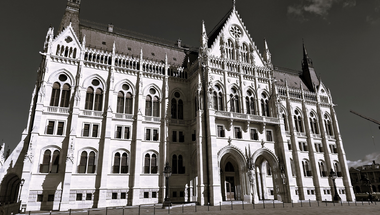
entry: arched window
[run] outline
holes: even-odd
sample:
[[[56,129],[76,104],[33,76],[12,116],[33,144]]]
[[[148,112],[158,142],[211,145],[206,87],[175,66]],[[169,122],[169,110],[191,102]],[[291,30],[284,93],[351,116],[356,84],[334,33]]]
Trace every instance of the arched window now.
[[[113,173],[128,173],[128,156],[126,152],[122,153],[122,155],[122,156],[120,155],[121,153],[117,152],[114,156]]]
[[[246,102],[247,114],[251,114],[254,115],[255,113],[255,100],[254,95],[251,90],[247,91]]]
[[[133,99],[132,92],[132,91],[129,85],[125,84],[122,85],[122,91],[121,89],[118,93],[117,102],[117,113],[132,114]]]
[[[160,115],[160,106],[159,108],[160,102],[158,93],[154,88],[150,88],[149,93],[146,97],[146,109],[145,114],[146,116],[150,116],[159,117]]]
[[[288,123],[288,119],[285,113],[283,113],[282,116],[283,121],[285,129],[285,131],[288,131],[289,130]]]
[[[52,162],[51,171],[49,172],[54,173],[58,173],[59,167],[60,152],[57,150],[55,150],[53,154]]]
[[[294,161],[291,159],[290,160],[291,168],[292,176],[296,176],[295,169]]]
[[[144,171],[145,174],[156,174],[158,170],[157,159],[157,155],[154,153],[148,153],[146,154],[145,154]]]
[[[235,60],[234,59],[234,45],[233,41],[229,39],[227,42],[226,52],[228,60],[229,59]]]
[[[338,177],[342,177],[341,167],[338,161],[334,161],[333,165],[335,173],[336,173]]]
[[[309,117],[310,123],[311,132],[314,134],[319,134],[319,128],[315,114],[312,111],[310,114],[310,119]]]
[[[235,172],[234,169],[233,165],[231,164],[233,163],[227,162],[226,166],[225,167],[225,172]]]
[[[49,169],[51,160],[51,152],[50,150],[46,150],[44,153],[42,163],[40,166],[40,172],[43,173],[49,173]]]
[[[64,74],[60,74],[57,81],[53,84],[51,98],[50,102],[50,106],[56,106],[65,107],[69,107],[70,100],[71,86],[70,86],[68,77]]]
[[[178,158],[177,155],[173,155],[172,158],[172,173],[175,174],[185,174],[185,168],[183,164],[183,157],[182,155],[178,155]]]
[[[237,88],[231,88],[230,101],[230,111],[233,112],[239,113],[240,111],[239,97],[238,92],[236,89]]]
[[[242,59],[242,62],[248,63],[249,61],[248,47],[244,42],[242,49],[241,55]]]
[[[261,106],[262,116],[266,116],[270,117],[270,113],[269,108],[268,98],[266,94],[264,93],[262,93],[261,96]]]
[[[324,117],[325,119],[324,120],[325,124],[326,134],[330,136],[334,136],[332,125],[330,118],[326,115]]]
[[[304,132],[303,126],[302,119],[300,112],[297,110],[295,110],[294,121],[295,128],[297,132]]]
[[[213,97],[213,101],[214,109],[217,110],[223,111],[224,110],[223,99],[223,94],[220,86],[219,85],[215,85],[214,88]]]
[[[100,81],[96,79],[93,79],[90,86],[87,88],[86,96],[85,109],[88,110],[102,111],[103,107],[103,90],[102,90],[100,85]]]
[[[271,166],[270,167],[269,162],[266,161],[266,171],[268,176],[271,175],[272,175]]]
[[[308,160],[303,160],[302,163],[304,175],[305,176],[309,177],[312,176],[312,173],[310,164]]]
[[[81,154],[78,169],[78,173],[95,173],[96,167],[96,155],[94,151],[93,151],[87,150],[89,151],[83,151]]]
[[[59,165],[59,158],[60,152],[57,150],[54,151],[53,156],[51,156],[51,151],[52,150],[48,149],[43,153],[42,164],[40,164],[40,173],[58,173]]]
[[[320,174],[321,177],[328,177],[327,169],[325,164],[324,161],[320,161],[318,162]]]
[[[181,98],[181,96],[179,92],[175,92],[174,94],[174,98],[172,98],[171,103],[171,118],[174,119],[183,119],[183,102]]]

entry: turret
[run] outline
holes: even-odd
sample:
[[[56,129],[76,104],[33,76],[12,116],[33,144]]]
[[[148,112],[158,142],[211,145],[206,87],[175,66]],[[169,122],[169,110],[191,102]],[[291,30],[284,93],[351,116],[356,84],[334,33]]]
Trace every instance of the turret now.
[[[206,30],[204,21],[202,19],[202,25],[201,40],[200,52],[203,53],[205,53],[207,51],[208,45],[208,38]]]
[[[303,46],[303,52],[302,69],[302,73],[301,77],[308,88],[311,92],[314,92],[315,90],[315,86],[318,86],[319,84],[319,80],[314,69],[313,63],[311,59],[309,57],[306,49],[304,43]]]
[[[265,61],[269,67],[272,67],[271,57],[271,53],[270,53],[268,45],[266,40],[264,38],[264,48],[263,57]]]
[[[72,27],[78,38],[80,36],[79,33],[79,16],[81,0],[67,0],[67,3],[65,12],[62,18],[58,33],[62,32],[64,28],[65,28],[71,23],[72,23]]]

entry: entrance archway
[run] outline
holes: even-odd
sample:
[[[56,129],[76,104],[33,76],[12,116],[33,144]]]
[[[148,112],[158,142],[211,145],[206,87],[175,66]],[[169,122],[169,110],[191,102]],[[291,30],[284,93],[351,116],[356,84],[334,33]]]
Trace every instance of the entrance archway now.
[[[0,194],[0,202],[1,204],[16,203],[18,200],[19,189],[21,181],[20,179],[16,174],[10,173],[11,174],[7,174],[3,179],[1,183]]]
[[[233,158],[234,157],[226,155],[228,157],[222,161],[224,162],[221,162],[221,171],[222,193],[222,197],[223,201],[227,201],[240,200],[242,199],[242,193],[239,167],[237,163]]]

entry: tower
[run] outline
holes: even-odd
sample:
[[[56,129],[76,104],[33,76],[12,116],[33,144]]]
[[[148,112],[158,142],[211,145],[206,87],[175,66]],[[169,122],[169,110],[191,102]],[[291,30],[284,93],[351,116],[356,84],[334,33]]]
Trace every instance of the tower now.
[[[59,28],[59,32],[60,32],[71,23],[72,26],[78,37],[79,35],[79,16],[81,0],[67,0],[67,2],[66,9],[62,18],[61,23]]]
[[[302,70],[302,78],[310,91],[314,92],[314,86],[318,86],[319,85],[319,81],[315,71],[314,68],[312,60],[309,57],[306,49],[304,43],[303,45],[303,51]]]

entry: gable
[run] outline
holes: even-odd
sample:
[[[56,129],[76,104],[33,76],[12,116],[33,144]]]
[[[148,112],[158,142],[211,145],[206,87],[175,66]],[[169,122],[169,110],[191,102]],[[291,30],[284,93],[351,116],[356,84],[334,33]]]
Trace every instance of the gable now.
[[[79,40],[74,32],[74,31],[71,25],[67,27],[53,40],[52,45],[51,52],[59,56],[77,59],[78,57],[79,59],[79,54],[82,46],[81,45]]]

